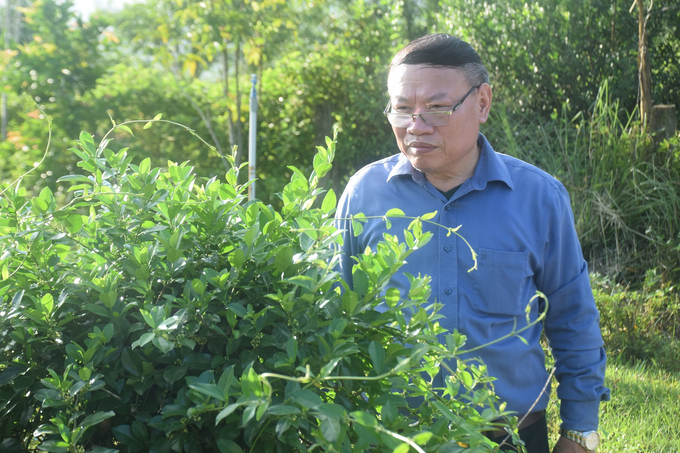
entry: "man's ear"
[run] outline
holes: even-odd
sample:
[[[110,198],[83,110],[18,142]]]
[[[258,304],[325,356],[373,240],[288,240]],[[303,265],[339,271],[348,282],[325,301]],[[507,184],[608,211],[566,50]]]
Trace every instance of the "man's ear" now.
[[[492,100],[492,91],[490,85],[487,83],[483,83],[479,88],[479,96],[477,97],[479,104],[479,123],[484,123],[487,121],[491,106]]]

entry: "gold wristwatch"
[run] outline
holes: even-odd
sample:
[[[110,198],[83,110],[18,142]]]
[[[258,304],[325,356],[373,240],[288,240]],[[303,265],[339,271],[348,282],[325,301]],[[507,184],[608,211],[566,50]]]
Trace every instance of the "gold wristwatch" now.
[[[600,443],[600,439],[599,434],[595,431],[579,432],[581,431],[567,430],[561,427],[560,431],[560,435],[565,438],[572,441],[577,443],[583,447],[588,451],[595,451]]]

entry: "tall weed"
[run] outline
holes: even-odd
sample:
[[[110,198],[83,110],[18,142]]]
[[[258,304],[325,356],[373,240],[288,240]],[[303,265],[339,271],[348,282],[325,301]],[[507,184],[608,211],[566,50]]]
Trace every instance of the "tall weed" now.
[[[656,268],[664,279],[678,280],[680,267],[680,162],[678,158],[680,140],[677,136],[655,148],[650,136],[640,133],[639,124],[633,121],[633,115],[621,111],[618,100],[611,99],[607,83],[603,83],[590,110],[571,115],[568,103],[564,105],[561,113],[554,112],[550,121],[546,122],[531,114],[509,114],[507,109],[497,107],[484,131],[498,151],[509,154],[536,165],[559,179],[570,193],[577,228],[585,255],[592,269],[627,283],[641,285],[647,270]]]

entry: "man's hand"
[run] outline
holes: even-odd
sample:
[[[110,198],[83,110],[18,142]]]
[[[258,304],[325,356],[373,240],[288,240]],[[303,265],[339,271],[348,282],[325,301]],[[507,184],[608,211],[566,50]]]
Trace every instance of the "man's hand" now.
[[[588,451],[583,447],[579,444],[561,436],[560,437],[553,450],[553,453],[587,453]]]

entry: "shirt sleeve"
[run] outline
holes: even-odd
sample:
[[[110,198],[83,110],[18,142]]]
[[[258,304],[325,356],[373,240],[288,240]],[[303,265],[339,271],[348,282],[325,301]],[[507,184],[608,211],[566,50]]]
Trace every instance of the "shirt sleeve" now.
[[[606,359],[599,323],[599,313],[596,307],[590,284],[587,265],[583,257],[576,232],[568,192],[559,183],[555,207],[545,224],[548,229],[543,270],[537,277],[537,285],[547,298],[547,312],[544,324],[546,335],[555,358],[556,376],[559,383],[557,394],[561,404],[560,411],[563,428],[580,431],[597,430],[600,401],[610,400],[609,389],[604,386]]]

